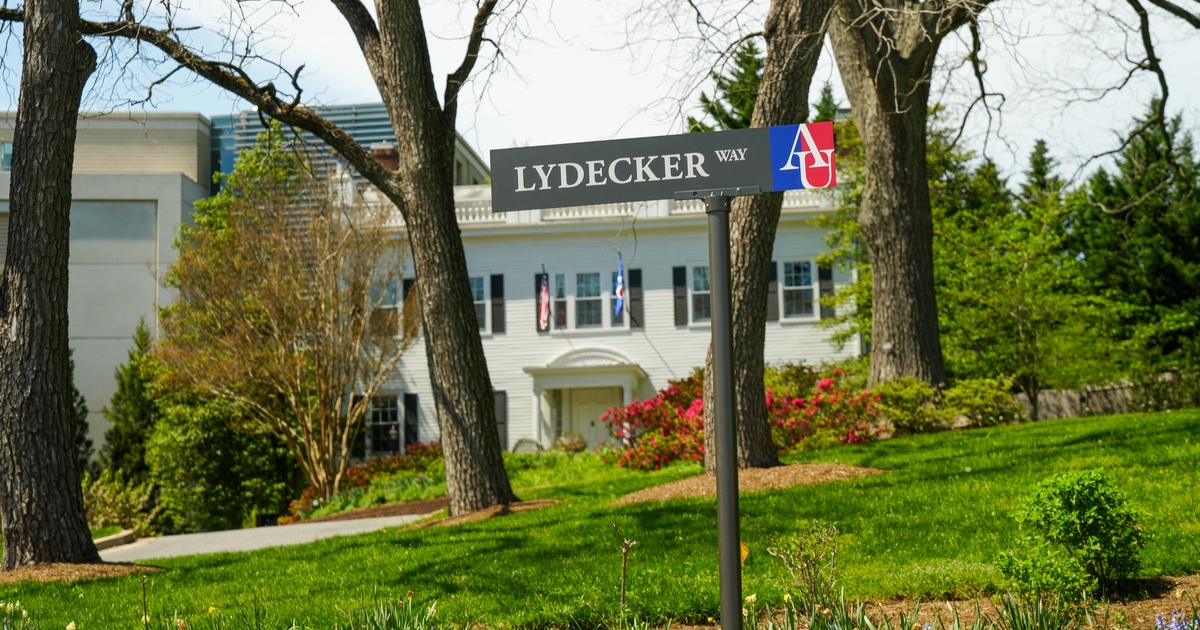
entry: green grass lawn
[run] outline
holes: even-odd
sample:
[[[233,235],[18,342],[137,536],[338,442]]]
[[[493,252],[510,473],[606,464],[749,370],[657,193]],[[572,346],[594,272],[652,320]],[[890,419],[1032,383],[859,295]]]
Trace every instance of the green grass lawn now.
[[[546,509],[448,528],[383,532],[257,552],[170,559],[152,563],[170,570],[150,577],[147,586],[152,618],[202,619],[210,607],[232,614],[262,613],[275,621],[266,627],[332,627],[349,610],[375,597],[400,598],[411,589],[419,600],[438,600],[439,616],[461,623],[478,622],[494,627],[594,627],[616,616],[621,546],[611,524],[638,543],[630,555],[630,611],[652,620],[700,621],[717,615],[715,504],[711,499],[610,507],[609,502],[627,492],[700,472],[698,465],[680,465],[647,475],[604,466],[593,456],[510,459],[514,484],[523,499],[560,498],[567,502]],[[1149,541],[1142,555],[1145,575],[1179,575],[1200,572],[1200,411],[1069,420],[912,437],[794,455],[789,462],[832,461],[888,469],[886,474],[829,484],[747,494],[741,497],[742,538],[752,550],[744,568],[744,593],[758,593],[760,601],[778,603],[786,586],[781,565],[764,551],[809,518],[831,522],[841,530],[838,564],[849,597],[969,595],[997,590],[1000,579],[993,562],[1017,532],[1008,513],[1035,483],[1062,470],[1101,467],[1143,513]],[[45,628],[61,628],[73,620],[80,630],[141,627],[141,585],[136,577],[61,585],[25,583],[0,586],[0,600],[20,599]]]

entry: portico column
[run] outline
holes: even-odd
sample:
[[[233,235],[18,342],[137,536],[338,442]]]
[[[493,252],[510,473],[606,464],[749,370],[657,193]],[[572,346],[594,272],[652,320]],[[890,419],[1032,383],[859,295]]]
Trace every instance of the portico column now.
[[[533,391],[533,400],[532,411],[535,434],[535,438],[539,445],[545,446],[543,439],[542,413],[543,391],[540,387],[535,387]]]

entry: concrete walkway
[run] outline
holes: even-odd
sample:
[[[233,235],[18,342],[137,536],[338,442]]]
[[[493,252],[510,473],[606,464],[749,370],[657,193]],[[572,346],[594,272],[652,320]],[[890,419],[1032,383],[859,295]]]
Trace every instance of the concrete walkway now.
[[[429,515],[407,515],[340,521],[329,521],[247,529],[143,538],[131,544],[114,547],[101,551],[101,558],[107,562],[130,562],[161,558],[222,552],[250,551],[270,547],[303,544],[330,537],[359,534],[402,525],[421,519]]]

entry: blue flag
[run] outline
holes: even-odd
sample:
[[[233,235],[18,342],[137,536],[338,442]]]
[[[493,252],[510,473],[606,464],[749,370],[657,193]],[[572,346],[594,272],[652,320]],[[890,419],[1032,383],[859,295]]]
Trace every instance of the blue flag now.
[[[623,310],[625,295],[624,289],[623,266],[623,259],[619,257],[618,271],[616,279],[616,285],[614,290],[615,298],[614,316],[620,316]]]

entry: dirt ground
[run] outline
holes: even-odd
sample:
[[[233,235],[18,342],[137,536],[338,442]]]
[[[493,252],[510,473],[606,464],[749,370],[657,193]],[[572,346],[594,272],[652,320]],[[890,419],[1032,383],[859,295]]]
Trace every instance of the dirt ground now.
[[[1095,627],[1116,630],[1153,630],[1157,615],[1168,615],[1174,610],[1192,615],[1192,601],[1200,601],[1200,575],[1139,580],[1127,591],[1133,594],[1118,599],[1107,608],[1099,608],[1094,623]],[[743,492],[767,489],[781,489],[801,484],[824,483],[886,472],[881,470],[836,464],[818,463],[739,471],[739,489]],[[66,582],[158,572],[163,569],[149,566],[104,563],[83,565],[59,564],[42,564],[0,573],[0,584],[29,580]],[[614,505],[679,498],[715,496],[715,480],[704,474],[645,489],[618,499]],[[453,525],[542,508],[559,503],[556,499],[522,502],[449,518],[434,519],[411,525],[409,529]],[[407,514],[420,514],[445,509],[445,498],[372,507],[314,520],[338,520]],[[938,614],[949,628],[952,616],[949,606],[957,610],[962,625],[968,628],[975,615],[975,601],[927,602],[921,606],[919,619],[922,626],[933,623]],[[868,612],[887,614],[894,620],[898,610],[911,610],[916,602],[891,600],[869,603]],[[986,599],[979,601],[980,612],[995,619],[994,601]],[[714,630],[717,626],[697,626],[672,624],[674,630]],[[912,630],[894,626],[895,630]]]

